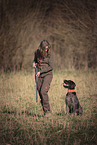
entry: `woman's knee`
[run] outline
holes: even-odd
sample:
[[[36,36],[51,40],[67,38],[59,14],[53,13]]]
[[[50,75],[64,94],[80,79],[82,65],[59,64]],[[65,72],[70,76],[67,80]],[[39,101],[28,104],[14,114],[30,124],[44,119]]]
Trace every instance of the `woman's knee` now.
[[[42,88],[44,89],[41,89],[41,95],[43,96],[47,95],[48,91],[46,88]]]

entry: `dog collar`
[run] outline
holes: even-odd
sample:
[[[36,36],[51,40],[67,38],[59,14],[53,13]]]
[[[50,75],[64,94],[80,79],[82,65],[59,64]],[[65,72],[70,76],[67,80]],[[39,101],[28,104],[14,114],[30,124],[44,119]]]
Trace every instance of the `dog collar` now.
[[[75,89],[72,90],[68,89],[68,92],[75,92]]]

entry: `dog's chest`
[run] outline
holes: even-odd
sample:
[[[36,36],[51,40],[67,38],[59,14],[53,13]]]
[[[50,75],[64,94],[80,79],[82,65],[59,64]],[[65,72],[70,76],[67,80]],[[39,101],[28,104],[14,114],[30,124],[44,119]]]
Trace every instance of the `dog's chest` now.
[[[77,101],[76,97],[77,99],[76,94],[71,93],[67,93],[65,99],[66,104],[73,104]]]

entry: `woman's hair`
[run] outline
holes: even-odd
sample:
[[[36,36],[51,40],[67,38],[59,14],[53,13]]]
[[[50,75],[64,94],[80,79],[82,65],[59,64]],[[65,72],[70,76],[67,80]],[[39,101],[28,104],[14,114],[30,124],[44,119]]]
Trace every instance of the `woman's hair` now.
[[[45,57],[49,55],[50,55],[51,51],[49,50],[51,50],[51,46],[47,40],[43,40],[43,42],[42,40],[39,46],[40,50],[42,56]]]

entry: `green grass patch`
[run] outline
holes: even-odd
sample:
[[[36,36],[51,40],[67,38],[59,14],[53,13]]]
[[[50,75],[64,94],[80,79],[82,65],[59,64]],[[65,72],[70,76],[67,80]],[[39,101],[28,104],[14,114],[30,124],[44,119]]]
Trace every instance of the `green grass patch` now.
[[[54,72],[53,78],[49,92],[49,99],[52,111],[53,112],[51,116],[47,118],[43,116],[43,113],[39,97],[38,98],[38,103],[36,103],[35,90],[35,85],[34,74],[21,72],[16,73],[11,73],[7,74],[3,73],[0,74],[0,144],[5,145],[9,144],[12,145],[16,144],[21,145],[21,144],[26,145],[62,145],[60,144],[69,145],[96,145],[97,143],[97,100],[97,71],[62,71],[60,72]],[[80,103],[83,108],[83,116],[71,116],[65,114],[66,109],[65,108],[65,103],[64,101],[67,90],[63,88],[62,83],[64,79],[70,79],[76,82],[76,90]]]

